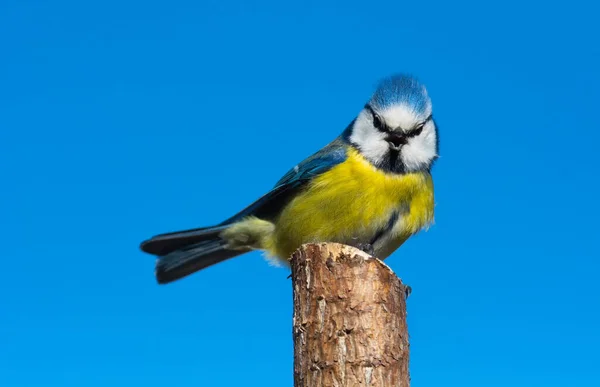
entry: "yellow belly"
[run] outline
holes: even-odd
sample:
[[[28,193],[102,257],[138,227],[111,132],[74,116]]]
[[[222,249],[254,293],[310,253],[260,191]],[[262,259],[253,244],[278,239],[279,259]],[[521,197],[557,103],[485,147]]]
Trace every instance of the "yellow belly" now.
[[[349,148],[347,160],[314,179],[309,185],[306,190],[291,201],[276,220],[273,232],[263,243],[262,247],[272,256],[287,259],[301,244],[311,242],[337,242],[350,244],[357,242],[368,243],[378,232],[389,224],[391,214],[396,210],[400,215],[388,238],[388,249],[393,245],[392,251],[411,235],[415,233],[432,222],[434,210],[433,183],[429,172],[410,173],[402,175],[386,173],[377,169],[360,155],[355,149]]]

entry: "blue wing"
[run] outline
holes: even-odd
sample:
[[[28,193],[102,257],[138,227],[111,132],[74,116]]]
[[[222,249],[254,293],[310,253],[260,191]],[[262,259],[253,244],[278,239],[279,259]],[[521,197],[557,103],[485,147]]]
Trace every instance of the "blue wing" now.
[[[338,138],[315,154],[306,159],[286,173],[276,184],[272,190],[260,198],[252,204],[237,214],[220,224],[226,225],[240,220],[245,217],[251,216],[255,216],[262,219],[273,219],[290,200],[311,180],[315,177],[327,171],[346,160],[346,154],[349,144],[342,138]]]

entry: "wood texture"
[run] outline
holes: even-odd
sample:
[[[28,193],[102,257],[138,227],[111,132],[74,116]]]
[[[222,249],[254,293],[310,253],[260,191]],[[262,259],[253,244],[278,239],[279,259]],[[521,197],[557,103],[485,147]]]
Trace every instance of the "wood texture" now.
[[[294,303],[293,335],[294,339],[294,385],[298,387],[363,386],[408,387],[410,381],[408,368],[409,356],[409,346],[406,319],[405,287],[391,269],[382,262],[353,247],[331,243],[304,245],[293,254],[291,261]]]

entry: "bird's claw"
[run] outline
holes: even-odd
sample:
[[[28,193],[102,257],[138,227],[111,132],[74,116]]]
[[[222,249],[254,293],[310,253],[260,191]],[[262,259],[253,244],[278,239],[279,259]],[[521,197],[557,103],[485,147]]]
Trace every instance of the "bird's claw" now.
[[[369,243],[361,243],[357,245],[357,248],[369,255],[374,256],[375,253],[373,245]]]

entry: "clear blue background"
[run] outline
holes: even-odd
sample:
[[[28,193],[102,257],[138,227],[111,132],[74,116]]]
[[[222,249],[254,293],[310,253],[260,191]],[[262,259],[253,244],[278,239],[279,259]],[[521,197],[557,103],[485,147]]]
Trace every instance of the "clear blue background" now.
[[[367,101],[378,79],[397,71],[415,73],[429,88],[441,134],[441,156],[434,170],[436,189],[436,225],[412,239],[386,262],[415,290],[408,301],[413,386],[599,386],[600,309],[598,227],[598,160],[600,84],[598,8],[589,2],[505,1],[492,3],[444,1],[303,2],[173,1],[160,3],[143,1],[1,1],[0,6],[0,223],[1,246],[0,315],[0,383],[4,386],[292,386],[291,288],[287,270],[270,267],[257,252],[225,263],[168,286],[158,286],[153,278],[154,259],[138,251],[138,242],[158,232],[208,225],[229,216],[266,192],[283,173],[339,134]]]

